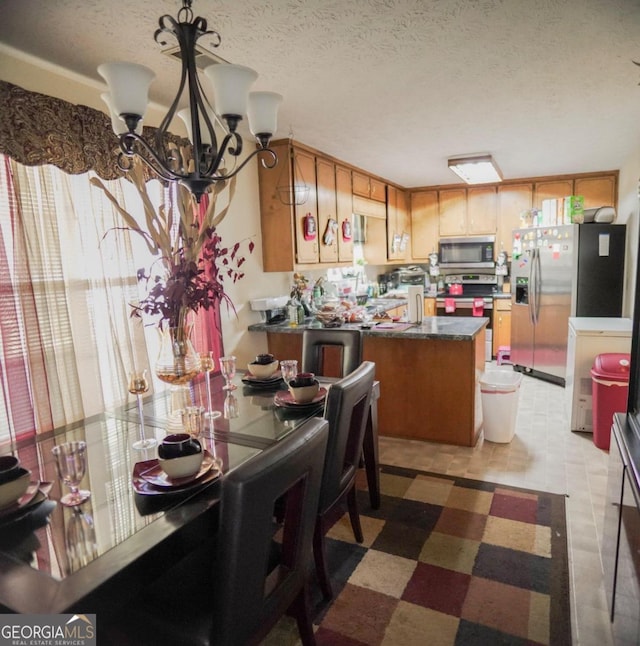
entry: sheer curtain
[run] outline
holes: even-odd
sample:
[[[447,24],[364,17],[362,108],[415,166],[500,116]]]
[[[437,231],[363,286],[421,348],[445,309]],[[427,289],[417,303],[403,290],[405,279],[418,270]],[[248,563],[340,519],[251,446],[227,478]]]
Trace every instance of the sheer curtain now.
[[[154,329],[144,328],[139,319],[131,319],[129,304],[141,298],[135,272],[154,262],[141,238],[122,228],[121,218],[102,192],[89,184],[90,173],[70,176],[53,166],[27,167],[0,155],[0,351],[2,396],[0,400],[0,440],[49,430],[124,403],[127,397],[127,372],[134,367],[152,369],[159,343]],[[208,311],[198,318],[196,340],[200,350],[211,348],[220,356],[219,335],[210,332],[219,327],[219,312]],[[134,217],[142,217],[138,194],[128,181],[120,179],[109,182],[109,189]],[[162,201],[164,189],[154,181],[154,198]],[[154,389],[163,385],[154,380]]]

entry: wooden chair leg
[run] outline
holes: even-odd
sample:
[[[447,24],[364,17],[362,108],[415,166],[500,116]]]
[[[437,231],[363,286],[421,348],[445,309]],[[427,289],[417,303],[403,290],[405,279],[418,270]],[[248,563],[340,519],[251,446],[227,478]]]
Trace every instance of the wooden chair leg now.
[[[360,521],[357,503],[355,481],[351,487],[347,495],[347,503],[350,520],[354,535],[355,538],[358,543],[362,543],[364,539]]]
[[[326,546],[324,538],[324,526],[322,520],[318,518],[315,528],[313,542],[313,547],[316,570],[319,586],[322,592],[324,599],[328,601],[333,599],[333,592],[329,577],[327,563],[326,550]]]
[[[294,601],[291,607],[291,611],[296,620],[301,640],[302,646],[316,646],[316,643],[310,611],[309,595],[308,584],[306,583]]]

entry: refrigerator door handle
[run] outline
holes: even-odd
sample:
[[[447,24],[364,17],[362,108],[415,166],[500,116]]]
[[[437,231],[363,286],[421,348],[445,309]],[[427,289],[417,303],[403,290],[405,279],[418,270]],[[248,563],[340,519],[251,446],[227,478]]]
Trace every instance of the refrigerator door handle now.
[[[535,282],[534,286],[535,296],[534,319],[534,323],[537,325],[539,321],[540,311],[541,281],[541,261],[540,250],[536,248],[535,273]]]
[[[528,309],[530,324],[535,325],[535,291],[534,287],[535,279],[535,264],[536,250],[535,248],[531,250],[528,281]]]

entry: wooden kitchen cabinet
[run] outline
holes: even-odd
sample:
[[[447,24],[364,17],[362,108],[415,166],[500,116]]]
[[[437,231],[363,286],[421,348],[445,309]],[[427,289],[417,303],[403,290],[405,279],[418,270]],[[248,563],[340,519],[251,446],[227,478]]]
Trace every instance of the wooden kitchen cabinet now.
[[[439,229],[439,212],[438,191],[434,190],[411,192],[410,218],[411,222],[411,254],[413,259],[428,259],[429,254],[438,251]]]
[[[319,256],[320,262],[338,262],[338,239],[340,234],[338,228],[335,166],[333,162],[320,158],[316,158],[317,205],[318,213],[318,234]]]
[[[498,212],[496,242],[496,252],[505,251],[510,259],[512,255],[512,234],[513,230],[522,226],[520,216],[521,212],[531,210],[533,202],[533,183],[528,183],[505,185],[498,187],[497,199],[498,203]]]
[[[511,299],[494,299],[493,324],[492,355],[496,356],[500,346],[510,346],[511,330]]]
[[[595,208],[602,206],[617,206],[617,174],[608,175],[575,179],[573,195],[579,195],[584,197],[584,209]]]
[[[382,202],[386,202],[386,186],[384,182],[363,173],[352,171],[353,194],[356,195]]]
[[[352,179],[350,170],[336,164],[335,169],[336,209],[338,224],[338,262],[349,262],[353,260],[353,224],[352,220],[353,214]],[[351,223],[351,239],[345,240],[343,236],[343,228],[345,221]]]
[[[533,208],[542,209],[542,202],[547,199],[560,199],[574,194],[573,179],[570,178],[566,179],[554,179],[536,182],[534,186]]]
[[[304,151],[294,149],[293,153],[295,157],[294,171],[299,171],[301,177],[295,177],[295,182],[304,182],[309,188],[309,195],[304,204],[294,205],[294,211],[295,215],[294,226],[296,241],[296,250],[295,261],[299,264],[311,264],[319,262],[319,241],[322,234],[318,221],[316,178],[316,165],[314,156]],[[309,240],[305,239],[305,220],[309,214],[314,219],[316,226],[315,237]]]
[[[428,297],[424,297],[424,316],[429,317],[436,316],[436,298]]]
[[[407,196],[405,192],[392,186],[387,186],[387,258],[390,260],[407,260],[410,256],[410,227],[409,216],[407,206]]]
[[[439,191],[439,234],[441,237],[466,235],[467,209],[467,192],[465,188],[454,188],[452,189],[444,189]]]
[[[488,187],[471,187],[467,189],[467,234],[472,235],[478,235],[495,234],[497,226],[497,191],[495,186]]]

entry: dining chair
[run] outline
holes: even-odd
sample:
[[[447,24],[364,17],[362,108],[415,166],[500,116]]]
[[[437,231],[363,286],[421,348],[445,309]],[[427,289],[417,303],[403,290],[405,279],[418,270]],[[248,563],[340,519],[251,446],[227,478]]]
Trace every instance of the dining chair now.
[[[333,329],[329,328],[321,329],[308,328],[304,330],[302,342],[302,353],[301,372],[310,372],[327,377],[343,377],[354,371],[360,364],[362,360],[362,335],[359,329]]]
[[[317,575],[320,588],[326,600],[333,599],[333,593],[328,572],[325,536],[333,517],[332,511],[346,498],[349,516],[355,539],[359,543],[364,542],[357,505],[355,481],[362,452],[363,440],[368,417],[375,373],[375,362],[364,361],[348,375],[332,384],[328,391],[324,415],[329,424],[329,435],[324,463],[319,505],[314,534],[313,549]]]
[[[321,418],[311,418],[293,433],[224,477],[215,547],[197,551],[170,569],[149,589],[143,600],[115,619],[109,635],[112,644],[193,645],[240,646],[259,643],[286,612],[295,616],[302,644],[307,646],[315,644],[309,598],[309,579],[313,565],[312,545],[329,424]],[[274,521],[274,506],[284,498],[284,512],[281,524]]]

